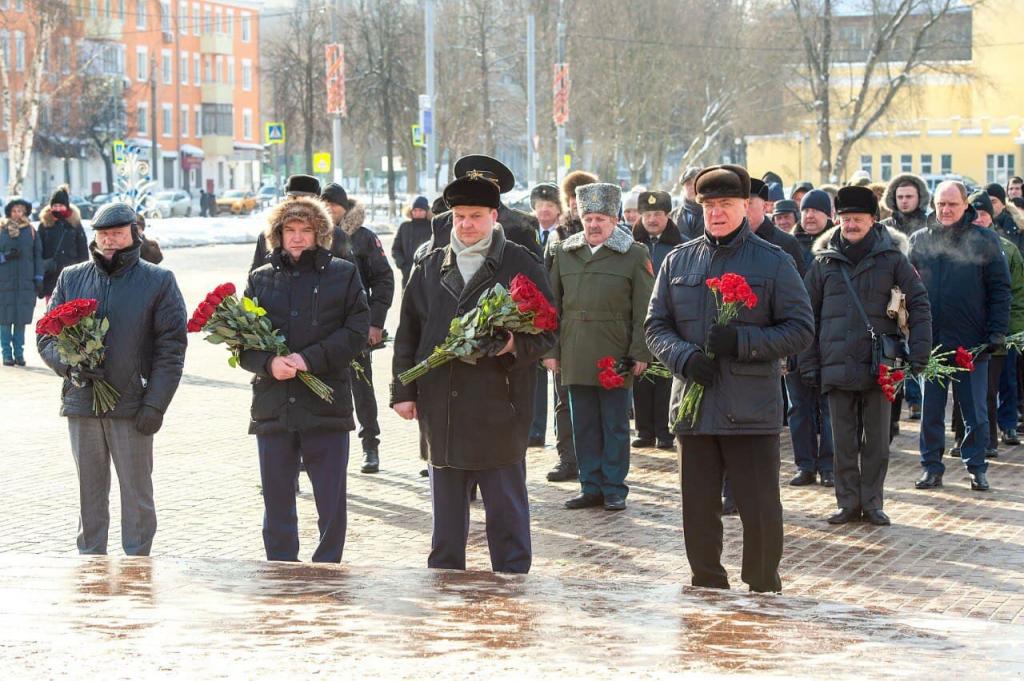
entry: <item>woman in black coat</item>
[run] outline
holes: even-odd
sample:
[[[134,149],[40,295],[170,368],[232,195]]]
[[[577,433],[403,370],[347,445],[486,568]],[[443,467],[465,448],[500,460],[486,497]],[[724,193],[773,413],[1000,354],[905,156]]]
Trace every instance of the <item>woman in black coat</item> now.
[[[316,199],[301,197],[279,204],[269,215],[266,240],[272,251],[268,262],[250,273],[245,295],[257,299],[274,328],[281,331],[292,353],[284,357],[261,351],[244,351],[240,358],[242,367],[254,374],[250,432],[257,436],[265,511],[263,535],[268,560],[297,561],[299,549],[294,487],[301,455],[312,483],[319,516],[320,542],[311,559],[315,562],[341,562],[347,523],[346,500],[346,473],[349,451],[349,433],[354,427],[348,369],[352,359],[366,347],[370,314],[357,270],[351,263],[331,256],[332,224],[325,207]],[[296,375],[307,370],[333,388],[333,403],[318,398]]]
[[[408,282],[414,263],[414,256],[418,247],[430,239],[432,235],[431,226],[432,215],[429,210],[429,203],[425,197],[419,195],[413,203],[408,214],[409,219],[400,225],[395,236],[391,251],[393,261],[402,273],[402,285],[403,291]]]
[[[41,240],[44,275],[41,297],[50,298],[60,272],[67,266],[83,262],[89,259],[88,243],[77,207],[70,203],[67,187],[61,186],[53,195],[48,206],[44,207],[40,213],[39,235]]]

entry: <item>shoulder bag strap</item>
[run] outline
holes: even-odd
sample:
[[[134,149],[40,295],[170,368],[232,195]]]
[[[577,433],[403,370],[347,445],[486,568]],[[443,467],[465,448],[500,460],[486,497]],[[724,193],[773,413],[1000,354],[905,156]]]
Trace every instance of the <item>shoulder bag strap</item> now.
[[[871,337],[874,340],[877,336],[876,332],[871,323],[853,286],[846,267],[840,263],[839,269],[845,283],[850,293],[855,306]]]

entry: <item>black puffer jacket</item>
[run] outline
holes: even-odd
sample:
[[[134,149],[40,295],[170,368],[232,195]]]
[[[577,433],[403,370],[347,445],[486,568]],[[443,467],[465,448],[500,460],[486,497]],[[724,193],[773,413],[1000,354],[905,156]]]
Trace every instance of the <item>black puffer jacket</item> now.
[[[927,292],[923,282],[903,251],[908,248],[907,237],[897,230],[877,223],[874,227],[874,245],[858,264],[852,265],[840,248],[841,230],[837,227],[819,236],[814,245],[815,259],[805,279],[816,324],[816,340],[799,358],[800,373],[808,383],[820,383],[823,393],[834,389],[861,391],[877,387],[876,377],[871,374],[872,347],[869,333],[853,301],[841,272],[845,268],[874,329],[880,334],[897,333],[897,322],[886,315],[892,287],[897,285],[906,296],[912,367],[924,367],[932,348],[931,313]]]
[[[342,256],[354,263],[357,267],[370,311],[370,326],[383,328],[393,299],[395,285],[393,271],[380,241],[375,232],[364,226],[365,211],[362,205],[356,201],[335,228],[334,237],[337,243],[331,246],[333,252],[337,246],[349,254]],[[348,245],[342,246],[340,240],[346,240]]]
[[[283,334],[290,350],[303,356],[311,372],[334,389],[334,404],[319,399],[299,378],[283,381],[275,380],[268,369],[274,355],[268,352],[248,351],[241,353],[241,366],[254,374],[250,433],[260,434],[317,429],[351,431],[354,427],[348,367],[351,360],[365,348],[369,325],[369,313],[364,292],[355,266],[320,247],[303,253],[297,264],[278,247],[272,252],[269,263],[250,273],[245,295],[256,298],[266,311],[272,326]]]
[[[406,387],[397,380],[397,376],[428,356],[446,337],[452,319],[473,309],[482,293],[497,282],[508,287],[513,277],[521,272],[531,279],[551,302],[552,292],[541,264],[523,247],[507,241],[500,230],[496,230],[484,263],[468,285],[464,285],[450,246],[435,249],[414,269],[402,302],[401,321],[395,338],[391,405],[406,401],[416,401],[421,438],[421,453],[433,466],[475,470],[510,465],[524,460],[531,421],[538,360],[555,345],[552,331],[536,335],[515,334],[516,354],[481,358],[474,365],[456,360],[433,370]]]
[[[51,308],[76,298],[95,298],[98,302],[97,318],[108,318],[110,326],[105,338],[106,351],[103,366],[105,378],[120,394],[116,408],[103,416],[110,418],[132,418],[143,403],[165,413],[178,386],[182,373],[186,348],[186,307],[172,272],[141,260],[139,256],[141,242],[137,239],[133,246],[117,253],[109,265],[97,252],[92,252],[92,260],[65,268],[58,278],[50,303]],[[61,416],[93,417],[91,384],[79,389],[65,377]],[[37,343],[41,357],[59,376],[66,377],[68,368],[60,359],[55,339],[49,336],[38,336]]]
[[[70,216],[58,219],[52,212],[50,206],[45,206],[40,213],[39,235],[41,242],[44,273],[43,286],[43,296],[52,294],[59,274],[67,266],[87,261],[89,257],[89,249],[87,240],[77,207],[70,206]]]

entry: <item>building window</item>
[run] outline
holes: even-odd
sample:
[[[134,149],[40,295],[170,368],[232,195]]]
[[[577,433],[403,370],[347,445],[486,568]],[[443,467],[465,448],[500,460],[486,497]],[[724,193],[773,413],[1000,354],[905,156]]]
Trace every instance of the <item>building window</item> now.
[[[178,29],[180,34],[187,35],[188,31],[188,8],[187,4],[179,1],[180,3],[178,9]]]
[[[143,46],[136,46],[136,80],[142,82],[148,80],[148,59],[147,48]]]
[[[182,137],[189,137],[189,125],[190,111],[188,105],[182,105],[180,111],[180,121],[179,125],[180,129],[180,133]]]
[[[252,111],[249,109],[244,109],[242,117],[243,129],[243,138],[247,140],[252,139],[252,124],[253,120]]]
[[[242,40],[244,42],[250,42],[251,38],[251,23],[250,21],[251,15],[244,13],[240,15]]]
[[[15,67],[16,71],[23,71],[25,67],[25,34],[21,32],[15,32],[14,49],[15,47]]]
[[[921,170],[921,175],[928,175],[932,174],[933,170],[932,163],[932,154],[921,154],[920,158]]]
[[[991,183],[1008,184],[1009,178],[1015,175],[1015,154],[988,154],[986,157],[986,182]]]
[[[870,175],[872,174],[873,164],[872,155],[860,155],[860,170],[864,171]]]
[[[223,16],[222,11],[219,7],[215,9],[215,31],[218,33],[224,33],[223,24]]]
[[[162,104],[162,135],[165,137],[171,137],[173,132],[173,117],[172,113],[173,109],[171,104]]]
[[[165,0],[160,4],[161,14],[161,29],[164,34],[172,34],[171,23],[170,3]]]
[[[209,83],[213,81],[211,70],[211,59],[208,55],[204,57],[204,63],[203,82]]]
[[[180,56],[179,70],[180,80],[182,85],[188,85],[190,67],[189,54],[187,51],[183,51]]]
[[[0,29],[0,53],[6,63],[9,59],[9,43],[8,34],[6,30]]]
[[[200,36],[201,28],[201,19],[200,4],[192,4],[192,25],[193,35]]]
[[[201,137],[203,133],[202,124],[202,115],[200,106],[195,106],[194,109],[195,123],[194,127],[195,137]]]
[[[89,14],[90,18],[94,19],[98,18],[99,14],[98,0],[90,0],[89,5]]]
[[[252,62],[248,59],[243,59],[241,64],[242,74],[242,87],[244,91],[252,91]]]
[[[162,80],[164,85],[171,85],[173,81],[172,58],[170,50],[162,50],[161,57],[161,62]]]
[[[888,154],[883,154],[880,158],[880,167],[881,181],[888,182],[892,177],[892,156]]]
[[[952,169],[953,165],[952,160],[952,154],[942,154],[940,157],[940,173],[944,175],[952,173]]]
[[[227,59],[227,82],[230,86],[234,87],[235,83],[235,60],[233,56],[229,56]]]
[[[117,0],[118,6],[118,10],[117,14],[119,20],[123,21],[125,17],[126,10],[125,5],[125,0]],[[108,2],[112,2],[115,0],[108,0]]]
[[[900,157],[900,173],[908,173],[912,172],[912,154],[902,154]]]
[[[138,103],[136,126],[138,130],[138,134],[141,136],[148,136],[148,126],[149,118],[148,105],[144,103]]]
[[[146,0],[137,0],[136,5],[136,29],[146,29]]]
[[[226,12],[226,19],[225,17],[226,24],[225,28],[228,35],[233,37],[234,33],[234,27],[233,29],[234,19],[234,13],[232,9],[227,9]]]
[[[229,104],[202,104],[202,129],[204,135],[233,136],[233,105]]]
[[[203,31],[206,35],[212,33],[213,27],[213,14],[211,9],[207,8],[204,13],[204,27]]]
[[[195,86],[200,86],[202,81],[201,78],[201,56],[198,52],[193,54],[194,74],[193,82]]]
[[[70,73],[70,37],[64,37],[61,42],[60,55],[60,63],[61,73],[66,75]]]
[[[224,59],[222,55],[216,55],[215,60],[214,80],[219,83],[225,83],[224,72]]]

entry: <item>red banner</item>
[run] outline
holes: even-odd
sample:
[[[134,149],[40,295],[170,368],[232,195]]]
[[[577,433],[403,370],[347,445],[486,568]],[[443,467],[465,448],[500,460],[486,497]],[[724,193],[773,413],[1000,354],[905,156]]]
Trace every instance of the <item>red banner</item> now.
[[[553,118],[556,126],[562,126],[567,122],[569,115],[569,100],[570,92],[569,63],[555,63],[554,68],[553,91]]]
[[[327,107],[328,114],[346,116],[346,111],[344,57],[344,48],[342,44],[329,44],[325,46],[326,71]]]

